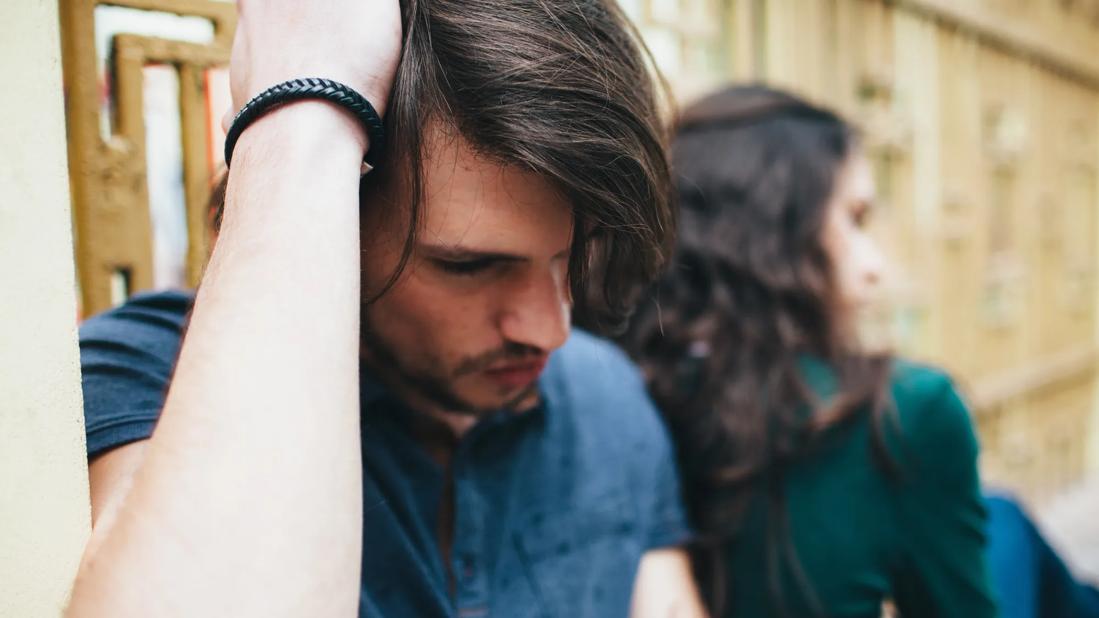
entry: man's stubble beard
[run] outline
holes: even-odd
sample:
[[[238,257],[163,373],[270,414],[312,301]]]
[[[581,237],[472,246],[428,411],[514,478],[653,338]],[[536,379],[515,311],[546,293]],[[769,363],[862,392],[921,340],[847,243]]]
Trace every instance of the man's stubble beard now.
[[[497,406],[488,408],[478,407],[457,394],[450,385],[454,378],[450,379],[411,370],[404,366],[396,350],[379,336],[369,323],[364,306],[362,317],[360,341],[365,360],[382,381],[399,396],[407,392],[425,400],[440,411],[478,417],[502,410],[524,411],[538,403],[538,380]],[[481,363],[464,363],[465,367],[460,367],[456,372],[457,376],[473,374]],[[498,355],[506,355],[506,351],[501,351]]]

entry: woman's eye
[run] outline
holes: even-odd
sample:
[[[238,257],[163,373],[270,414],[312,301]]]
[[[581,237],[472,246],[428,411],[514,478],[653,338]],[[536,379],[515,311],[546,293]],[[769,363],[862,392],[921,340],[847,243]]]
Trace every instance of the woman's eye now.
[[[493,264],[493,260],[477,259],[478,260],[460,261],[438,260],[436,263],[441,270],[448,273],[458,275],[474,275],[488,270]]]

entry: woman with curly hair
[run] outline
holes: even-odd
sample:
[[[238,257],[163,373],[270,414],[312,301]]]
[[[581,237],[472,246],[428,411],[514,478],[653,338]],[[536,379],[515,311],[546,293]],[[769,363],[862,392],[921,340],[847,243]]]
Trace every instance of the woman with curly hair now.
[[[861,348],[855,333],[856,316],[881,276],[883,261],[865,226],[874,203],[872,175],[855,130],[837,115],[782,92],[756,86],[725,89],[684,111],[672,148],[681,209],[679,245],[670,270],[639,308],[622,342],[644,369],[652,392],[676,437],[687,503],[699,536],[693,559],[714,616],[877,617],[889,599],[904,617],[952,616],[974,618],[997,615],[986,564],[986,510],[977,473],[978,446],[969,414],[950,378],[940,371]]]
[[[857,316],[876,288],[885,262],[865,228],[875,202],[873,176],[855,130],[837,115],[783,92],[752,85],[725,89],[688,108],[677,127],[672,153],[681,208],[680,237],[672,265],[634,317],[622,342],[640,364],[676,438],[687,504],[699,536],[692,558],[713,616],[878,617],[887,601],[905,617],[1099,618],[1099,590],[1076,582],[1024,512],[1010,498],[982,496],[976,464],[978,446],[968,411],[949,377],[937,370],[862,348],[856,335]]]

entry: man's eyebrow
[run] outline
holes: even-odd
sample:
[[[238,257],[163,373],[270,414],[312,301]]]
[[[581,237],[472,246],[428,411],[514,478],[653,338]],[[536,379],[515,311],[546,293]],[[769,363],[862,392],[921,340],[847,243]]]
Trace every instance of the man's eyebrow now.
[[[529,260],[527,256],[497,251],[484,250],[456,245],[440,245],[421,243],[418,247],[419,252],[432,258],[450,261],[478,261],[483,260],[515,262]]]
[[[530,257],[525,255],[489,250],[484,250],[458,245],[445,245],[425,243],[419,243],[417,246],[418,252],[431,258],[449,261],[478,261],[482,260],[489,261],[512,262],[529,261]],[[564,249],[553,258],[563,257],[569,254],[570,249]]]

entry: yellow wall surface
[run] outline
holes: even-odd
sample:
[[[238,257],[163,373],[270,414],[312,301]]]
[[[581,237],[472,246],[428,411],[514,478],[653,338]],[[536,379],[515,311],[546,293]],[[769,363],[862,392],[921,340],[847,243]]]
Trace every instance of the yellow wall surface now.
[[[62,610],[89,530],[89,504],[76,331],[76,302],[61,71],[57,1],[8,1],[0,2],[0,60],[9,90],[0,100],[0,258],[0,542],[0,618],[34,618],[59,616]]]

